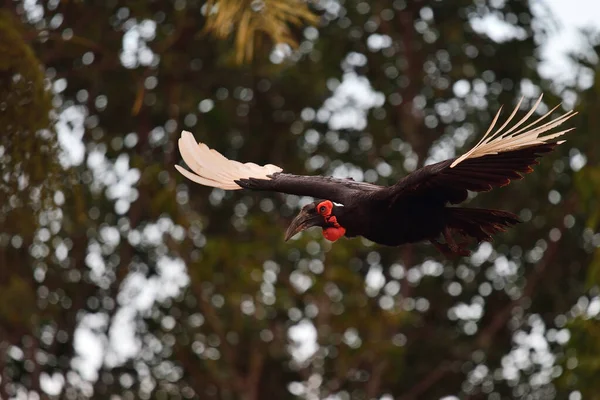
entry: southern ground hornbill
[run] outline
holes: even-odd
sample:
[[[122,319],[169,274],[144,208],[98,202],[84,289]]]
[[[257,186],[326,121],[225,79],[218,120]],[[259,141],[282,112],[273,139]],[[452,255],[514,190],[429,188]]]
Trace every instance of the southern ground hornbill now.
[[[410,173],[395,184],[387,187],[345,179],[317,176],[302,176],[284,173],[280,167],[270,164],[263,166],[230,160],[201,143],[197,143],[191,133],[183,131],[179,143],[179,149],[185,162],[194,173],[175,165],[180,173],[196,183],[226,190],[246,189],[287,193],[320,199],[304,207],[290,225],[285,235],[285,240],[312,226],[322,227],[325,238],[333,242],[343,236],[351,237],[362,236],[376,243],[392,246],[428,240],[446,255],[468,255],[466,239],[473,238],[478,242],[491,240],[491,235],[505,230],[520,221],[517,216],[505,211],[447,206],[465,202],[469,191],[481,192],[504,186],[530,172],[538,157],[553,150],[561,141],[554,140],[572,129],[550,132],[577,113],[571,111],[551,121],[545,121],[558,106],[534,121],[526,124],[541,102],[541,96],[532,109],[521,119],[509,128],[509,124],[519,109],[522,99],[506,121],[494,132],[501,110],[497,113],[488,130],[476,146],[460,157],[429,165]],[[456,234],[466,240],[459,244],[453,239]]]

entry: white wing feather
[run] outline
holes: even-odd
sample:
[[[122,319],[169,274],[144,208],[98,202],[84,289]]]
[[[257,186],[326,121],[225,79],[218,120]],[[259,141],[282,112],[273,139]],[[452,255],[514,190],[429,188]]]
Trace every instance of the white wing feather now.
[[[541,144],[548,143],[552,140],[574,129],[574,128],[564,130],[540,137],[541,134],[548,132],[560,125],[567,120],[578,113],[571,110],[557,118],[541,125],[538,124],[551,114],[558,106],[555,107],[544,115],[518,131],[517,129],[531,117],[541,102],[543,96],[540,96],[530,111],[517,123],[505,132],[503,131],[515,116],[523,100],[522,97],[509,117],[499,129],[493,133],[491,133],[499,118],[502,108],[498,112],[494,118],[488,130],[476,146],[457,159],[451,164],[450,168],[454,167],[464,160],[511,151],[517,150]],[[564,141],[559,141],[558,144],[564,143]]]
[[[174,166],[182,175],[191,180],[202,185],[229,190],[237,190],[242,188],[234,182],[240,179],[254,178],[270,180],[269,175],[283,171],[280,167],[270,164],[262,166],[252,163],[242,163],[228,159],[218,152],[202,143],[197,143],[193,135],[187,131],[182,131],[178,144],[180,152],[184,161],[192,171],[191,172],[177,165]]]

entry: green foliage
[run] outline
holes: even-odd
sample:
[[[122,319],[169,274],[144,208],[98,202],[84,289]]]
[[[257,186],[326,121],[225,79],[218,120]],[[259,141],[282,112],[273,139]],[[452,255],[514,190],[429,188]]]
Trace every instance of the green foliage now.
[[[31,329],[30,324],[35,322],[33,317],[36,312],[35,299],[32,295],[32,289],[27,282],[16,276],[12,276],[7,284],[0,286],[0,314],[2,317],[2,325],[9,327],[19,327],[24,326]],[[20,306],[15,307],[16,303]]]
[[[576,317],[568,326],[571,333],[571,337],[564,356],[562,360],[562,366],[564,369],[564,373],[559,379],[560,384],[571,389],[580,391],[583,397],[587,399],[596,399],[600,398],[599,391],[600,387],[596,378],[600,372],[600,323],[597,318]]]
[[[52,130],[50,119],[52,107],[49,93],[46,89],[44,79],[44,70],[23,37],[11,14],[6,11],[0,11],[0,124],[2,131],[0,138],[0,167],[4,176],[0,181],[0,224],[6,226],[8,231],[14,231],[16,221],[28,217],[32,209],[40,209],[40,204],[49,202],[56,186],[59,174],[64,174],[57,161],[56,137]],[[31,224],[25,223],[23,227]]]

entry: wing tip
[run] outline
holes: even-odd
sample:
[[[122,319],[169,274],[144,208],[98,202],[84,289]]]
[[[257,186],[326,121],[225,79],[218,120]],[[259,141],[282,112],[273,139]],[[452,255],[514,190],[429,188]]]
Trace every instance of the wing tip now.
[[[551,142],[551,140],[563,135],[575,129],[574,127],[563,131],[544,136],[539,136],[557,127],[579,113],[574,110],[568,111],[559,117],[540,125],[539,123],[547,117],[557,106],[544,115],[528,125],[511,134],[514,131],[530,117],[538,107],[543,97],[543,92],[535,103],[534,107],[515,125],[503,134],[502,131],[513,117],[523,99],[522,97],[519,103],[511,115],[498,131],[490,133],[496,123],[501,107],[488,130],[480,141],[471,149],[461,156],[457,158],[451,163],[450,168],[453,168],[466,159],[479,157],[511,151],[519,150],[541,144],[547,144],[554,143],[558,146],[566,141],[564,140]]]
[[[181,174],[195,182],[207,186],[218,187],[227,190],[235,190],[243,188],[238,183],[240,179],[247,178],[270,180],[273,174],[283,172],[282,168],[272,164],[262,166],[252,163],[247,163],[243,164],[233,160],[229,160],[216,150],[212,149],[202,142],[197,142],[192,133],[182,129],[180,138],[178,140],[178,146],[183,160],[192,171],[189,171],[179,165],[175,165],[175,169]]]

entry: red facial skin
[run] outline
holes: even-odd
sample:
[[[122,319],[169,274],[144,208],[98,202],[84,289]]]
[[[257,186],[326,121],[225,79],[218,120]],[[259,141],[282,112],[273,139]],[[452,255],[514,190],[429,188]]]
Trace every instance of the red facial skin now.
[[[335,226],[323,229],[322,233],[325,238],[330,241],[334,242],[341,237],[345,235],[346,229],[340,226],[338,222],[336,217],[331,215],[333,207],[333,203],[329,200],[325,200],[317,205],[317,212],[322,215],[327,222],[332,224]]]

